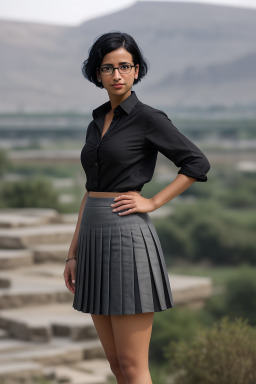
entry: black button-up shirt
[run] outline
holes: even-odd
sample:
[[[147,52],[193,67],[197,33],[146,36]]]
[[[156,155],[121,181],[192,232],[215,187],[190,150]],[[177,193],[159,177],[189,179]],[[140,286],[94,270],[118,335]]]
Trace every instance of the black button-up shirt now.
[[[180,132],[164,112],[141,102],[137,97],[135,92],[131,90],[131,95],[127,98],[114,109],[114,117],[106,133],[101,137],[106,113],[111,109],[110,100],[92,111],[93,120],[88,125],[85,142],[81,152],[81,162],[86,175],[86,186],[87,191],[123,192],[133,190],[141,191],[143,185],[152,179],[156,163],[158,151],[160,152],[180,168],[178,172],[204,182],[208,180],[206,174],[210,168],[210,163],[200,149]]]

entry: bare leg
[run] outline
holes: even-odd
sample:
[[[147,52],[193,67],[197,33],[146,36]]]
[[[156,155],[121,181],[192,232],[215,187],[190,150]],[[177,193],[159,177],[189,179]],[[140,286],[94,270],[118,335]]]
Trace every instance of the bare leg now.
[[[131,315],[111,315],[111,320],[115,343],[116,351],[121,371],[125,379],[125,384],[152,384],[151,378],[148,365],[148,359],[149,347],[152,330],[154,312],[150,312],[148,313],[143,313]]]
[[[120,368],[116,350],[113,331],[110,316],[106,315],[97,315],[91,314],[96,330],[110,365],[110,367],[116,378],[118,384],[127,384]]]

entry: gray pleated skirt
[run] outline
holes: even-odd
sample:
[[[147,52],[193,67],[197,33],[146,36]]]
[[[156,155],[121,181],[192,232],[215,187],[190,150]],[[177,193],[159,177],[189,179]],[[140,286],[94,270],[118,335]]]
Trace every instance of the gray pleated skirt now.
[[[114,203],[114,197],[104,198],[88,196],[84,208],[79,232],[77,252],[76,275],[75,290],[73,304],[74,309],[86,313],[108,315],[121,315],[162,311],[174,306],[170,283],[164,257],[159,238],[154,225],[148,213],[141,213],[137,212],[122,216],[112,210],[111,204]]]

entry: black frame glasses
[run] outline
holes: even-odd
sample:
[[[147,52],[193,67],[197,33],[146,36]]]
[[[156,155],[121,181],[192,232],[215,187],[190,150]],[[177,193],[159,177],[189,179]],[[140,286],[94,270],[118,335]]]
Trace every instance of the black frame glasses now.
[[[100,72],[105,75],[113,75],[115,69],[118,69],[119,73],[122,74],[127,74],[131,72],[132,68],[136,66],[137,65],[133,65],[126,63],[128,64],[121,64],[121,65],[117,67],[113,67],[109,65],[107,65],[100,67]],[[102,71],[103,68],[111,68],[111,72],[107,73]],[[121,70],[121,66],[122,67],[124,66],[128,66],[129,68],[128,72],[127,69],[125,72]],[[97,69],[99,69],[98,67]]]

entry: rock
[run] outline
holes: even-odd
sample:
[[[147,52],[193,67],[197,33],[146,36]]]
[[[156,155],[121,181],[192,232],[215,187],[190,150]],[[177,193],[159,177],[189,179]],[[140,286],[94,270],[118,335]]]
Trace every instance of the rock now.
[[[29,246],[34,255],[34,259],[36,263],[43,263],[53,261],[62,262],[62,264],[65,260],[65,256],[66,258],[70,247],[70,241],[69,243],[49,244],[42,244]]]
[[[0,281],[4,278],[10,280],[10,286],[6,288],[2,288],[0,291],[0,308],[4,309],[21,307],[36,306],[41,303],[42,304],[54,302],[71,302],[73,298],[73,294],[69,291],[65,285],[63,275],[58,277],[54,276],[51,278],[43,276],[32,275],[30,272],[30,267],[9,271],[0,271]]]
[[[45,225],[33,227],[16,228],[8,229],[0,229],[0,247],[7,249],[22,249],[26,248],[31,245],[38,244],[43,244],[67,242],[72,240],[75,230],[75,226],[70,224],[48,224],[50,225]]]
[[[83,359],[104,358],[105,356],[104,350],[99,339],[95,340],[79,341],[73,342],[69,339],[61,338],[52,338],[48,343],[39,343],[29,342],[24,350],[17,351],[5,352],[0,354],[0,366],[4,366],[10,362],[29,362],[27,361],[36,362],[48,366],[64,364],[64,365],[76,363],[83,360]]]
[[[71,302],[69,306],[65,303],[52,303],[52,304],[29,307],[18,308],[14,309],[2,310],[0,316],[0,324],[4,329],[8,330],[9,334],[17,339],[39,342],[46,342],[50,340],[52,336],[67,336],[73,341],[97,339],[97,333],[91,317],[89,314],[85,314],[73,309]]]
[[[37,208],[5,208],[0,211],[0,229],[1,227],[5,228],[20,227],[34,226],[47,224],[53,222],[61,222],[60,217],[61,216],[57,211],[53,209]]]
[[[14,250],[6,249],[0,249],[0,268],[1,270],[8,269],[14,269],[20,267],[31,265],[34,263],[33,252],[27,249],[23,249],[19,250],[15,249]]]
[[[41,377],[43,376],[43,372],[42,367],[39,363],[33,362],[24,361],[22,362],[17,362],[13,363],[9,362],[4,364],[5,365],[0,365],[0,379],[1,383],[7,383],[11,382],[8,380],[12,379],[12,380],[16,379],[21,380],[24,382],[24,380],[29,379],[32,375],[35,376]]]

